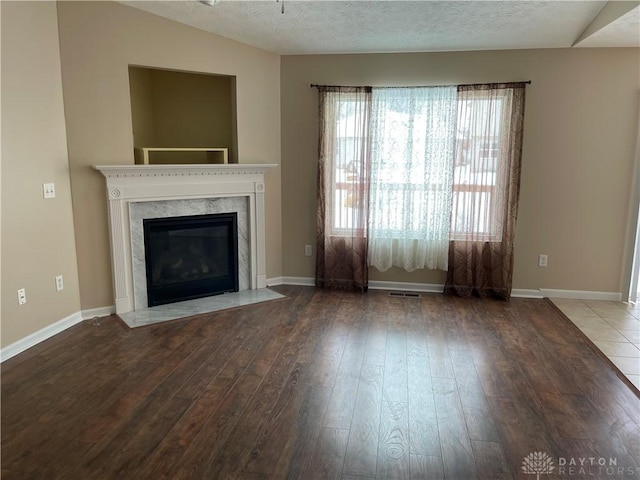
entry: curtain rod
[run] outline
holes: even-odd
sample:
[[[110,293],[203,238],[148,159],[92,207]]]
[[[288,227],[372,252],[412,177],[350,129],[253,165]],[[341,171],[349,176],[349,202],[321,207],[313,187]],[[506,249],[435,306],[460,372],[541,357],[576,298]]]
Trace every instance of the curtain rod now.
[[[373,88],[370,86],[362,86],[364,85],[356,86],[334,85],[329,85],[313,84],[313,83],[309,85],[311,88],[324,87],[332,87],[351,88]]]
[[[526,81],[508,82],[473,83],[475,84],[461,84],[439,85],[417,86],[418,87],[433,87],[446,86],[469,87],[486,85],[497,84],[515,84],[519,83],[524,84],[530,84],[533,82],[530,80]],[[350,86],[326,85],[314,84],[310,84],[310,88],[325,87],[332,87],[355,88],[374,88],[369,86]],[[412,88],[405,86],[399,86],[397,87],[375,87],[378,88]]]
[[[477,83],[469,84],[465,84],[453,85],[451,86],[467,87],[478,86],[496,84],[526,84],[530,85],[532,83],[531,79],[526,81],[502,82]]]

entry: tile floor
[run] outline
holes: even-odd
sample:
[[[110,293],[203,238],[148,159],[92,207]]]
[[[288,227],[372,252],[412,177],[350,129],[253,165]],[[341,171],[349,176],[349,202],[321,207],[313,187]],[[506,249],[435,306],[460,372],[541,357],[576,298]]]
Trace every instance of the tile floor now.
[[[552,298],[551,300],[621,371],[636,387],[640,390],[640,304],[627,304],[620,302]]]

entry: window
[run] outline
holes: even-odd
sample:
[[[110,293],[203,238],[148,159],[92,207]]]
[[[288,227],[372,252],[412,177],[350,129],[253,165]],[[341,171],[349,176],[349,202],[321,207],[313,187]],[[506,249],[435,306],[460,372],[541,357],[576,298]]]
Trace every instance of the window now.
[[[361,124],[365,119],[361,118],[364,112],[362,102],[356,100],[355,95],[347,95],[335,96],[334,103],[335,147],[333,170],[333,200],[332,233],[339,236],[344,229],[352,229],[361,224],[363,212],[358,200],[357,190],[361,188],[362,168],[362,158],[366,147],[365,132]]]
[[[504,116],[504,98],[487,98],[488,92],[478,92],[475,99],[458,100],[456,143],[456,157],[453,188],[453,200],[451,222],[451,239],[458,239],[473,234],[478,240],[491,241],[500,241],[502,237],[503,213],[500,196],[506,181],[506,171],[501,161],[507,153],[507,146],[503,138],[503,132],[509,132],[508,118]]]
[[[500,242],[503,235],[507,178],[506,160],[511,153],[510,124],[512,90],[507,88],[461,90],[457,87],[407,87],[403,88],[374,88],[368,93],[370,101],[364,103],[356,93],[327,96],[328,127],[334,131],[330,139],[332,156],[330,190],[331,234],[335,236],[347,235],[353,229],[360,229],[368,240],[368,264],[382,271],[394,266],[410,271],[423,268],[447,269],[449,241],[462,239],[486,242]]]
[[[383,272],[394,265],[409,271],[424,268],[446,268],[448,250],[456,118],[456,87],[417,87],[413,88],[387,88],[373,89],[371,124],[371,177],[369,215],[369,263]]]
[[[503,120],[502,98],[490,108],[488,100],[477,99],[473,101],[457,102],[456,160],[454,168],[453,200],[457,214],[451,221],[451,235],[455,236],[473,231],[482,233],[488,240],[501,237],[501,213],[496,210],[497,203],[493,201],[501,180],[499,166],[501,155],[500,138]],[[407,199],[413,205],[433,205],[433,193],[440,185],[425,173],[427,119],[425,114],[419,112],[414,115],[408,112],[389,109],[384,114],[386,136],[371,141],[381,150],[380,157],[385,159],[378,174],[378,183],[382,189],[377,228],[390,237],[409,232],[420,234],[419,224],[425,215],[424,208],[414,208],[410,217],[403,217],[396,207]],[[337,113],[334,176],[334,200],[333,225],[336,235],[342,228],[351,228],[354,220],[359,214],[354,199],[353,190],[361,173],[359,158],[362,154],[363,137],[353,137],[359,130],[355,125],[357,115],[355,101],[341,99],[336,106]],[[436,124],[439,129],[430,136],[446,145],[448,129]],[[410,154],[410,165],[406,168],[404,153]],[[410,152],[400,151],[399,146],[410,145]],[[485,119],[481,122],[476,122],[477,117]],[[429,183],[424,182],[426,176]]]
[[[494,296],[505,299],[510,298],[513,266],[513,246],[519,190],[524,111],[525,82],[461,85],[454,87],[390,88],[317,86],[320,93],[316,285],[365,291],[368,285],[368,266],[384,271],[393,266],[409,271],[435,268],[447,271],[446,292],[461,295]]]

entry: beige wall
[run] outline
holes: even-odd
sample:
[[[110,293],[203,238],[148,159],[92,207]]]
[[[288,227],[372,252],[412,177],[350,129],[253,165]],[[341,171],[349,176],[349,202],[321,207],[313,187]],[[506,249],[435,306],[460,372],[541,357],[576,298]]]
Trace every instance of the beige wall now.
[[[527,95],[520,205],[516,237],[514,288],[525,289],[544,288],[620,292],[632,168],[638,117],[637,100],[640,83],[640,51],[636,49],[561,49],[555,50],[464,52],[445,53],[298,56],[282,56],[282,129],[283,251],[292,253],[284,256],[283,271],[286,276],[313,277],[314,271],[313,258],[303,256],[303,244],[315,244],[315,183],[317,163],[317,93],[309,84],[394,86],[407,85],[434,85],[531,80]],[[423,271],[408,274],[398,270],[381,273],[374,270],[370,278],[377,280],[443,283],[443,272]],[[541,253],[549,255],[549,267],[537,268],[537,256]]]
[[[232,119],[231,86],[233,78],[228,76],[196,75],[179,72],[172,72],[156,70],[152,74],[153,101],[156,142],[163,142],[157,146],[168,147],[174,146],[183,147],[224,147],[231,148],[231,123]]]
[[[113,305],[109,239],[104,178],[90,166],[101,164],[133,164],[133,142],[128,70],[128,65],[237,76],[237,92],[238,157],[240,163],[280,163],[280,56],[229,40],[116,3],[106,2],[59,2],[58,8],[63,85],[69,152],[82,309]],[[267,277],[280,277],[282,260],[281,239],[280,168],[266,175]]]
[[[133,142],[135,147],[148,147],[155,146],[155,134],[153,108],[153,92],[151,80],[151,74],[153,70],[145,68],[129,67],[129,78],[131,102]]]
[[[2,300],[1,346],[4,347],[80,310],[77,270],[62,92],[56,4],[52,2],[1,2],[2,114]],[[54,181],[56,188],[56,199],[44,200],[41,185]],[[17,303],[18,288],[26,288],[27,303],[21,307]],[[61,274],[64,279],[64,289],[58,293],[55,289],[55,276]]]

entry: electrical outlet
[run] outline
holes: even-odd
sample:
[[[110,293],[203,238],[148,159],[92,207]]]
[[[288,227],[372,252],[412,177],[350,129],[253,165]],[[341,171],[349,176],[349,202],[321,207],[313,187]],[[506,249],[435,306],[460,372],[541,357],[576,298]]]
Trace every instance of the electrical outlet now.
[[[18,300],[18,304],[20,305],[24,305],[26,302],[26,290],[23,288],[17,291]]]
[[[548,263],[548,256],[545,254],[541,254],[539,255],[538,266],[541,267],[547,267]]]
[[[43,186],[43,193],[44,199],[50,199],[55,198],[56,194],[55,193],[55,184],[53,183],[44,183]]]
[[[305,255],[308,256],[312,256],[312,245],[305,245]]]
[[[63,290],[64,286],[63,281],[63,276],[61,275],[59,275],[55,277],[55,279],[56,291],[60,291]]]

